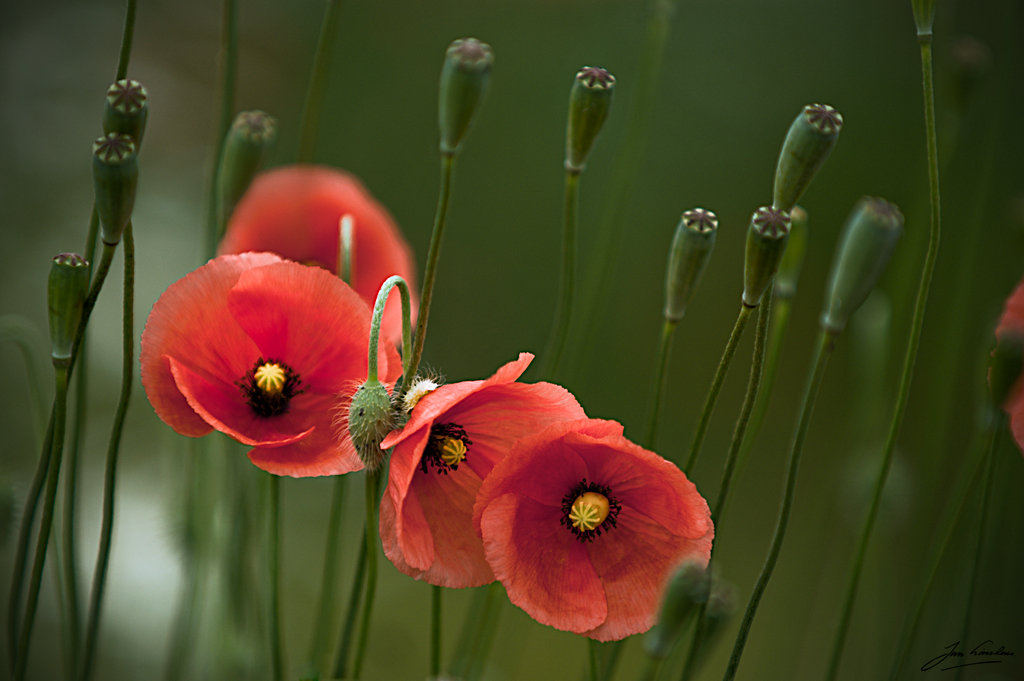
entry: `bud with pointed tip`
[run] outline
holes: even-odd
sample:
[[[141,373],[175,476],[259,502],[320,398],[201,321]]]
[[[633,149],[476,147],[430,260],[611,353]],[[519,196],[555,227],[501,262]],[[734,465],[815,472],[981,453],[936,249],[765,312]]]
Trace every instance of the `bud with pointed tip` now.
[[[881,198],[864,197],[855,206],[844,227],[833,265],[821,320],[822,327],[829,333],[837,334],[844,329],[850,317],[861,305],[874,287],[889,261],[896,244],[902,232],[903,216],[897,206]]]
[[[78,254],[63,253],[53,258],[48,281],[48,306],[49,326],[52,348],[52,357],[55,364],[67,365],[70,361],[73,344],[81,318],[83,305],[88,292],[90,276],[88,262]]]
[[[666,276],[666,293],[664,314],[666,321],[677,322],[682,319],[708,261],[715,244],[718,224],[717,215],[700,207],[692,210],[684,212],[673,237]]]
[[[488,86],[493,57],[490,46],[472,38],[453,41],[447,50],[440,81],[439,103],[440,147],[442,154],[452,156],[456,153],[470,125]]]
[[[93,173],[95,202],[100,221],[102,241],[107,245],[114,246],[119,242],[131,216],[134,205],[138,174],[138,167],[135,143],[129,135],[113,132],[95,140],[93,147]]]
[[[585,168],[586,162],[598,135],[607,117],[614,91],[615,78],[604,69],[596,67],[585,67],[577,73],[570,92],[568,114],[565,167],[567,171],[578,174]]]
[[[753,213],[747,237],[745,255],[743,303],[747,308],[756,308],[760,303],[764,294],[776,273],[787,245],[791,222],[790,214],[773,207],[764,206],[758,209]]]
[[[105,134],[116,132],[130,136],[135,143],[137,152],[141,145],[148,116],[147,90],[137,81],[124,79],[116,82],[108,88],[103,110],[102,125]]]
[[[368,471],[373,472],[379,469],[384,459],[384,453],[380,447],[381,442],[394,428],[395,424],[391,398],[386,387],[375,378],[372,377],[358,387],[351,400],[348,418],[348,430],[354,446],[361,460]]]
[[[217,197],[218,213],[223,225],[228,220],[236,205],[250,184],[253,178],[266,162],[277,136],[277,119],[261,110],[239,112],[236,117],[224,141],[224,147],[217,178]]]
[[[820,104],[807,105],[793,122],[788,132],[778,160],[774,186],[774,207],[787,212],[792,210],[832,151],[843,125],[843,117],[831,106]]]
[[[700,604],[708,600],[710,584],[705,568],[694,562],[686,562],[676,569],[669,581],[662,598],[657,623],[644,638],[644,646],[649,655],[658,659],[666,658],[681,634],[689,617]]]
[[[805,255],[808,233],[808,214],[801,206],[795,206],[790,213],[791,225],[788,244],[781,260],[775,282],[774,297],[781,299],[792,298],[795,294],[797,284]]]
[[[998,407],[1002,407],[1020,392],[1020,381],[1021,375],[1024,370],[1024,330],[1009,327],[1002,330],[998,335],[998,342],[990,361],[989,385],[994,405]]]

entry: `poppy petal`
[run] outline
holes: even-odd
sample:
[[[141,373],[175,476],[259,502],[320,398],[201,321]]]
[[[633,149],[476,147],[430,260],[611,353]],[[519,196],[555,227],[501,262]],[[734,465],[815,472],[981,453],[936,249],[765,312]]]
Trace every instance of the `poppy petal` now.
[[[319,425],[305,438],[282,446],[253,448],[248,454],[251,462],[258,467],[272,474],[299,478],[303,477],[339,475],[363,469],[363,465],[346,433],[340,436],[333,425]]]

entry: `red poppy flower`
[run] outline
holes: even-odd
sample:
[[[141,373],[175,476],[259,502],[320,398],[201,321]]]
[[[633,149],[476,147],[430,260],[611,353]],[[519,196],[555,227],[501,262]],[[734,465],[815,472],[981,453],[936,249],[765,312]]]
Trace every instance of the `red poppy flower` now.
[[[1007,300],[995,334],[1000,338],[1006,331],[1011,330],[1024,334],[1024,281],[1022,281]],[[1016,387],[1011,393],[1003,407],[1010,416],[1011,430],[1019,447],[1024,450],[1024,391]]]
[[[487,560],[511,600],[539,622],[603,641],[617,640],[652,627],[662,590],[672,570],[685,560],[708,564],[714,531],[708,506],[691,481],[673,464],[622,437],[623,427],[614,421],[587,419],[556,424],[516,443],[508,457],[498,463],[480,488],[472,521],[482,539]]]
[[[534,358],[530,353],[521,353],[518,360],[504,365],[489,379],[443,385],[420,399],[403,430],[391,433],[382,443],[382,448],[395,447],[390,460],[388,487],[381,502],[380,532],[385,553],[401,572],[436,585],[457,588],[477,586],[494,581],[494,576],[484,557],[483,547],[472,526],[473,507],[480,484],[518,439],[541,430],[554,423],[584,417],[584,412],[572,395],[562,387],[548,383],[524,384],[515,382]]]
[[[332,424],[341,406],[359,381],[366,379],[370,311],[356,293],[326,270],[286,261],[266,252],[218,257],[170,286],[155,304],[143,331],[140,359],[143,386],[158,416],[178,433],[197,438],[216,429],[251,447],[249,458],[255,465],[273,474],[297,477],[342,474],[362,467],[346,431]],[[385,343],[379,359],[382,378],[392,383],[402,371],[395,348]]]
[[[235,254],[251,251],[276,253],[285,258],[306,264],[315,264],[337,273],[340,220],[346,213],[353,216],[352,286],[371,309],[380,287],[387,278],[396,274],[404,277],[412,292],[412,316],[414,322],[418,303],[415,293],[415,266],[412,252],[389,213],[353,175],[330,167],[298,164],[276,168],[258,175],[235,208],[217,254]],[[397,345],[401,343],[401,307],[397,295],[386,305],[381,333]]]

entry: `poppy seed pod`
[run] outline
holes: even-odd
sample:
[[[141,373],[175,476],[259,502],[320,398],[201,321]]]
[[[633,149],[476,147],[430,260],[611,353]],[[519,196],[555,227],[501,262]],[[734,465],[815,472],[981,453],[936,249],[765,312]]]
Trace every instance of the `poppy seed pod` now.
[[[113,132],[96,140],[93,145],[93,176],[96,207],[100,220],[102,241],[112,247],[118,243],[130,219],[134,205],[138,174],[138,167],[135,143],[129,135]]]
[[[774,296],[780,299],[794,297],[806,250],[808,231],[808,214],[801,206],[795,206],[790,213],[791,225],[788,244],[779,266],[775,281]]]
[[[773,207],[764,206],[758,209],[753,213],[747,237],[745,255],[743,303],[747,308],[756,308],[760,303],[764,294],[776,273],[787,245],[791,222],[790,214]]]
[[[843,125],[843,118],[831,105],[813,104],[805,107],[791,125],[779,156],[774,183],[774,208],[789,212],[795,206],[831,152]]]
[[[63,253],[53,258],[48,281],[48,305],[49,327],[52,346],[52,357],[55,364],[66,365],[70,362],[73,344],[81,318],[83,305],[88,292],[90,276],[88,262],[78,254]]]
[[[135,143],[137,152],[140,149],[148,116],[147,90],[138,81],[125,79],[116,82],[108,88],[103,110],[102,125],[105,134],[116,132],[130,136]]]
[[[671,577],[662,599],[656,625],[649,631],[644,640],[644,647],[648,654],[657,659],[663,659],[668,656],[679,637],[688,619],[699,604],[706,602],[709,596],[710,582],[706,570],[698,563],[689,561],[682,564]]]
[[[885,268],[902,231],[903,216],[895,205],[876,197],[864,197],[857,204],[846,222],[837,250],[827,291],[825,309],[821,318],[821,324],[826,331],[836,335],[844,329],[850,317],[861,305],[874,287]]]
[[[453,41],[447,50],[440,81],[439,103],[440,147],[442,154],[452,156],[456,153],[470,125],[488,85],[493,58],[490,46],[472,38]]]
[[[240,112],[236,117],[224,141],[224,147],[217,178],[217,202],[219,214],[223,224],[230,217],[236,205],[251,183],[253,178],[266,162],[277,135],[277,120],[261,110]]]
[[[592,148],[608,114],[614,91],[615,78],[604,69],[596,67],[584,67],[576,75],[569,97],[565,167],[567,171],[579,174],[584,168]]]
[[[666,294],[664,314],[666,320],[673,322],[681,320],[689,303],[692,298],[715,244],[718,224],[717,215],[700,207],[692,210],[684,212],[675,232],[671,246],[666,276]]]
[[[1024,369],[1024,331],[1009,327],[998,334],[998,342],[990,361],[989,387],[995,407],[1003,407],[1019,390],[1014,390],[1019,384],[1019,380]]]
[[[390,395],[386,387],[374,378],[359,386],[352,398],[348,418],[348,427],[352,442],[361,460],[368,471],[373,472],[378,470],[385,456],[379,445],[394,428],[394,417]]]
[[[936,0],[911,0],[912,8],[918,36],[931,36],[934,20]]]

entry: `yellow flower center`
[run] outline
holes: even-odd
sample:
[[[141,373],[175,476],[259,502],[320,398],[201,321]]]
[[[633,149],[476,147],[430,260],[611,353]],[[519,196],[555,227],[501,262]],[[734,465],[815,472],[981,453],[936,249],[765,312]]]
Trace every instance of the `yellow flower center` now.
[[[610,507],[608,499],[602,494],[595,492],[586,492],[576,498],[572,505],[568,518],[574,527],[581,531],[590,531],[601,525],[609,515]]]
[[[443,443],[441,450],[441,459],[449,466],[453,467],[465,460],[467,448],[465,443],[461,439],[449,437],[445,437]]]
[[[268,395],[273,396],[279,395],[283,390],[286,379],[286,370],[280,365],[276,363],[265,363],[258,368],[253,375],[255,380],[256,386]]]

